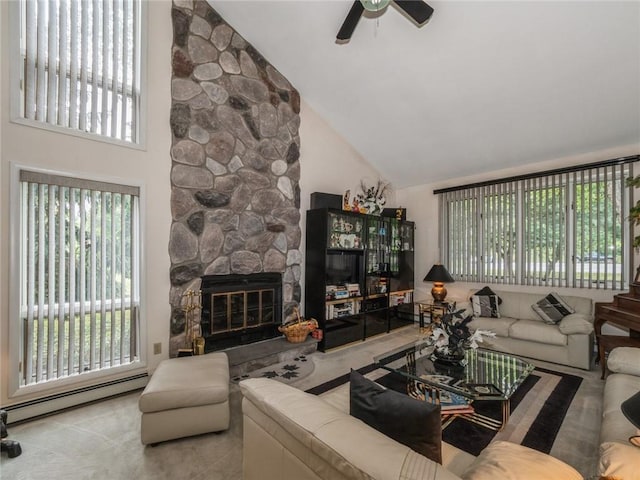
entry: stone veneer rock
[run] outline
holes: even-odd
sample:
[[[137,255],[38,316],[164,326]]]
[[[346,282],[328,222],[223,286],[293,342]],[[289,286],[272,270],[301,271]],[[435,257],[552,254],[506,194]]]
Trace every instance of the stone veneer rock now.
[[[171,330],[170,353],[174,357],[185,341],[185,315],[181,307],[182,294],[188,290],[199,290],[201,275],[245,274],[263,272],[281,272],[283,276],[283,318],[290,319],[301,298],[300,207],[299,123],[300,96],[287,79],[223,20],[207,2],[200,0],[174,0],[172,11],[173,30],[172,65],[172,103],[170,118],[172,135],[171,206],[173,219],[170,233],[169,252],[171,263],[170,278]]]

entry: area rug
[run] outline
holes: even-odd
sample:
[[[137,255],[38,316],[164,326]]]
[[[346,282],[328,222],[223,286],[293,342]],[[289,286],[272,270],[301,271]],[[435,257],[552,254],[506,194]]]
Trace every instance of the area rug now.
[[[247,378],[270,378],[285,383],[289,384],[306,377],[312,373],[314,369],[314,364],[312,358],[305,355],[298,355],[292,359],[245,373],[245,374],[232,377],[231,380],[236,383]]]
[[[511,415],[508,423],[500,433],[460,418],[456,419],[443,430],[443,440],[448,443],[477,456],[492,440],[505,440],[524,445],[545,453],[550,452],[565,416],[582,381],[581,377],[540,368],[536,368],[511,398]],[[406,393],[406,381],[399,375],[387,372],[372,364],[359,369],[359,372],[388,388]],[[318,395],[328,394],[336,388],[348,388],[349,375],[345,374],[306,391]],[[475,402],[474,406],[477,412],[498,419],[501,415],[500,403],[492,401]]]

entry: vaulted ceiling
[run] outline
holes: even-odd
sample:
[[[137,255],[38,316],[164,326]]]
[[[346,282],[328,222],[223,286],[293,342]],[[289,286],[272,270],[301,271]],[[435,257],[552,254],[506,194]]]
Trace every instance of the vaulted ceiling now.
[[[353,147],[397,187],[410,186],[640,142],[640,1],[428,1],[435,11],[428,23],[419,28],[392,3],[381,15],[361,18],[349,44],[337,44],[335,37],[353,1],[225,1],[209,0],[210,4],[296,86],[307,103],[330,123]]]

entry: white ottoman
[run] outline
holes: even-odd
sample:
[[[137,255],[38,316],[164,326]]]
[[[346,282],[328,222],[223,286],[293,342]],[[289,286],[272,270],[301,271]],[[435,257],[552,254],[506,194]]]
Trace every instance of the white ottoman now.
[[[156,369],[139,399],[139,408],[142,413],[141,426],[141,440],[143,444],[150,444],[204,433],[228,430],[230,417],[229,398],[229,368],[227,354],[220,352],[197,356],[174,358],[162,361]]]

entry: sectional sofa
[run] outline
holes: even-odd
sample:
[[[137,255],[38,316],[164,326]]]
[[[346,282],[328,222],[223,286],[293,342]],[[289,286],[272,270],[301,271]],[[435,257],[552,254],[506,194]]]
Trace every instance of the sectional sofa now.
[[[550,456],[513,443],[496,441],[491,443],[477,458],[448,444],[442,444],[442,464],[436,463],[386,436],[347,413],[349,400],[334,398],[331,402],[270,379],[258,378],[241,381],[243,421],[243,480],[334,480],[357,479],[398,480],[491,480],[499,479],[524,480],[560,479],[570,480],[583,478],[573,468]]]
[[[620,347],[612,350],[609,355],[607,362],[607,368],[611,373],[607,376],[604,390],[600,439],[599,473],[608,478],[618,478],[627,480],[640,479],[640,448],[629,444],[629,437],[639,435],[637,429],[624,415],[621,410],[621,404],[630,397],[640,391],[640,348],[626,347]]]

